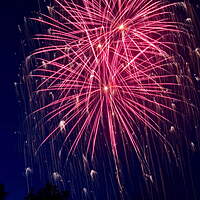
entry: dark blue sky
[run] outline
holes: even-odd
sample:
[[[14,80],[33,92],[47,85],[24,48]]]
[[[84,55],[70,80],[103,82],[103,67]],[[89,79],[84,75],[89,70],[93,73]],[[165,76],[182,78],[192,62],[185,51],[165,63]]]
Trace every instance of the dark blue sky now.
[[[22,200],[26,190],[26,180],[23,174],[24,172],[24,160],[22,151],[20,152],[20,145],[19,125],[21,122],[19,121],[20,117],[20,111],[19,107],[17,103],[17,99],[14,86],[14,82],[18,82],[18,78],[17,76],[19,69],[20,60],[23,60],[19,53],[20,43],[20,37],[17,24],[23,24],[23,18],[30,14],[31,10],[37,9],[35,0],[13,0],[11,1],[1,1],[0,6],[0,75],[0,89],[1,93],[0,98],[0,158],[0,183],[5,184],[6,190],[9,193],[8,200]]]

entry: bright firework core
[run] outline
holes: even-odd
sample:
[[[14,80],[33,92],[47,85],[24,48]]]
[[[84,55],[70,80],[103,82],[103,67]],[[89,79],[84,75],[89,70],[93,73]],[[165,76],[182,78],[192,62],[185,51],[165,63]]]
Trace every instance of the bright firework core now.
[[[120,30],[124,30],[125,28],[124,24],[122,24],[117,28]]]
[[[102,48],[102,44],[99,43],[97,47],[98,48]]]
[[[108,86],[104,86],[104,91],[107,92],[109,88]]]

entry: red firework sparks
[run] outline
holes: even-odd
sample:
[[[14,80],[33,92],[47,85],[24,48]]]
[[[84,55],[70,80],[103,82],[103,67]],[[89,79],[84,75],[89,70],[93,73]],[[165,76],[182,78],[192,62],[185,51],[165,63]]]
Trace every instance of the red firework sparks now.
[[[42,78],[37,88],[37,92],[47,96],[47,104],[34,112],[49,110],[44,119],[49,122],[59,118],[60,122],[50,133],[41,144],[45,143],[48,139],[57,135],[61,132],[65,132],[64,146],[72,135],[76,135],[68,154],[73,153],[82,138],[87,133],[87,152],[91,149],[93,157],[97,136],[102,126],[106,128],[116,164],[118,166],[117,134],[123,134],[128,138],[136,152],[141,163],[145,164],[142,147],[137,136],[139,124],[151,130],[166,144],[168,143],[160,129],[159,124],[161,120],[171,123],[163,110],[167,112],[176,112],[175,107],[171,103],[184,100],[177,93],[177,89],[180,85],[178,77],[179,71],[178,62],[182,60],[181,55],[175,50],[177,46],[177,35],[186,33],[184,25],[173,20],[171,8],[177,4],[169,4],[162,1],[152,0],[97,0],[84,0],[78,4],[73,1],[61,0],[54,0],[54,7],[49,7],[50,16],[42,14],[41,18],[33,19],[49,26],[48,33],[35,35],[37,40],[45,41],[46,46],[39,48],[32,54],[40,64],[33,72],[31,76]],[[50,92],[54,97],[50,103],[48,96]]]

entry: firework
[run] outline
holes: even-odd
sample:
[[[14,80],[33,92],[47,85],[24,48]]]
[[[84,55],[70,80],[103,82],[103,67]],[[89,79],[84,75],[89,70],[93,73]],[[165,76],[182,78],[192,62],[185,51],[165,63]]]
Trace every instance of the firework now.
[[[186,64],[180,50],[186,46],[182,38],[188,37],[187,25],[176,21],[171,8],[177,5],[155,0],[98,0],[84,0],[78,3],[72,0],[54,0],[54,6],[48,7],[49,15],[41,14],[41,18],[34,18],[34,20],[44,24],[48,31],[44,33],[35,35],[35,39],[39,41],[41,46],[31,55],[35,60],[36,68],[31,71],[31,76],[37,78],[36,91],[37,95],[43,97],[41,106],[32,113],[43,113],[42,123],[51,125],[51,130],[41,143],[40,147],[48,140],[60,134],[64,135],[63,143],[60,149],[60,156],[64,147],[70,144],[68,155],[73,154],[82,139],[87,144],[85,150],[86,154],[90,153],[93,159],[95,152],[95,146],[99,133],[103,132],[111,147],[116,167],[118,183],[120,183],[119,161],[118,148],[119,139],[126,138],[134,149],[141,163],[144,173],[148,172],[148,162],[146,158],[144,149],[145,143],[141,134],[149,131],[156,135],[169,151],[175,154],[173,149],[161,127],[162,122],[170,125],[170,133],[175,131],[171,117],[177,113],[176,104],[188,104],[182,89],[181,73],[180,68]]]

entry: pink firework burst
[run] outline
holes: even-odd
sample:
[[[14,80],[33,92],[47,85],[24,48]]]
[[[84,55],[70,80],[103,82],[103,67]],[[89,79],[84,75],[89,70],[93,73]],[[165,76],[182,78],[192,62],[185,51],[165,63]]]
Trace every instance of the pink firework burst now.
[[[180,35],[185,35],[187,31],[184,25],[175,21],[171,9],[175,4],[169,4],[165,2],[156,0],[97,0],[83,0],[79,2],[63,0],[54,0],[54,6],[49,8],[49,15],[41,14],[41,18],[33,19],[48,26],[48,32],[36,35],[35,39],[42,41],[42,47],[31,54],[39,64],[37,68],[33,70],[31,76],[39,77],[37,84],[37,94],[44,96],[44,105],[33,113],[46,111],[43,121],[52,122],[58,118],[60,122],[51,131],[41,144],[63,132],[65,137],[61,151],[70,138],[74,138],[68,154],[73,153],[82,138],[86,138],[87,144],[86,152],[91,151],[93,158],[98,133],[103,130],[110,143],[116,166],[118,165],[117,135],[122,134],[130,141],[143,166],[147,165],[142,146],[138,138],[138,134],[142,133],[141,128],[150,130],[159,137],[162,142],[171,148],[160,128],[160,120],[170,124],[169,113],[176,112],[175,102],[185,102],[182,92],[177,92],[181,84],[178,77],[180,65],[184,60],[177,50],[182,45],[178,44]],[[51,93],[53,98],[48,98]]]

